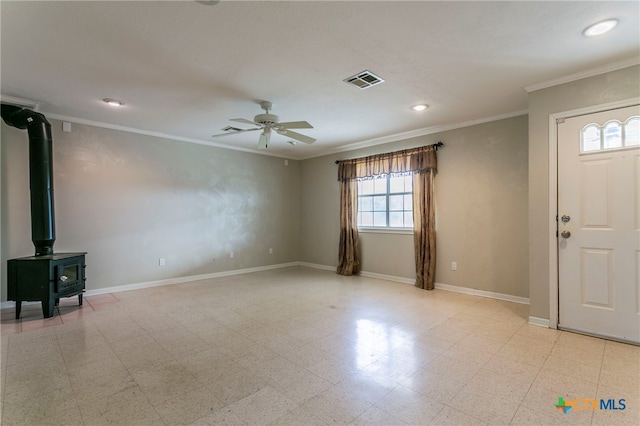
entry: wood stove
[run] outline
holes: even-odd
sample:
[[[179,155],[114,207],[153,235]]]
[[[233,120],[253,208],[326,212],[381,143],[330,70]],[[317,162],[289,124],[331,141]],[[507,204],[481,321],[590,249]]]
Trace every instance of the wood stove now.
[[[44,318],[52,317],[60,298],[78,295],[79,305],[82,305],[82,293],[85,288],[85,252],[75,253],[54,253],[55,229],[53,187],[53,165],[51,125],[42,114],[13,105],[1,104],[1,117],[8,125],[22,129],[27,129],[29,140],[29,162],[32,240],[35,247],[35,256],[12,259],[8,260],[8,300],[16,301],[16,320],[20,317],[22,301],[41,301]]]
[[[8,260],[8,299],[16,301],[16,319],[20,318],[22,301],[42,301],[43,318],[49,318],[53,316],[54,310],[60,298],[78,295],[79,305],[82,306],[82,294],[85,288],[85,253],[58,253],[50,255],[26,257]]]

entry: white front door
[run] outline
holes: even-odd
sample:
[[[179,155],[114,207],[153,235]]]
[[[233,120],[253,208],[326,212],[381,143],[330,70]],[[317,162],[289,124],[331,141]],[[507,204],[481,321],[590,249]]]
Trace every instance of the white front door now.
[[[558,124],[558,199],[559,327],[632,342],[640,343],[640,105],[569,118]]]

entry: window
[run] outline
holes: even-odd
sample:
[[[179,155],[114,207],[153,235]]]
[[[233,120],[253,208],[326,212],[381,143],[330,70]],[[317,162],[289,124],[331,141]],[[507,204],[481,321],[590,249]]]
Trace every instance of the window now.
[[[640,146],[640,117],[633,117],[626,121],[625,128],[625,146]]]
[[[367,228],[413,228],[413,216],[412,185],[413,177],[411,173],[400,175],[386,175],[371,179],[358,180],[358,227]]]
[[[597,151],[601,149],[601,130],[600,126],[593,124],[584,128],[582,132],[582,151],[585,152],[593,151]]]
[[[608,122],[604,127],[604,149],[618,148],[622,146],[622,125],[618,122],[614,121],[612,122]]]
[[[602,150],[617,149],[640,146],[640,116],[632,116],[624,124],[617,120],[607,121],[603,126],[593,123],[585,126],[581,132],[581,153],[597,152]]]

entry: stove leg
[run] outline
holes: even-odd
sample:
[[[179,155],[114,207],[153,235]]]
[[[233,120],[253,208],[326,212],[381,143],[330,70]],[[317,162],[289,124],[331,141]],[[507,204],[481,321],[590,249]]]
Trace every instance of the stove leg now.
[[[78,295],[79,306],[82,306],[83,304],[83,295],[81,294]]]
[[[51,299],[47,301],[43,300],[42,302],[42,306],[43,314],[44,318],[50,318],[53,316],[55,307],[55,299]]]
[[[20,319],[21,309],[21,303],[23,303],[19,300],[17,300],[16,303],[15,312],[16,310],[16,320]]]

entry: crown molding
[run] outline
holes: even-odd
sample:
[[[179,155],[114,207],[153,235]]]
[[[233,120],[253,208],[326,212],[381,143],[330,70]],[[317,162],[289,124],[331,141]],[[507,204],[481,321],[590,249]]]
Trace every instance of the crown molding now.
[[[0,93],[0,102],[6,103],[24,108],[28,108],[38,113],[39,104],[37,101],[6,95]]]
[[[571,82],[590,77],[599,75],[633,66],[640,64],[640,58],[636,57],[633,57],[610,63],[606,65],[566,75],[565,76],[546,81],[525,86],[523,88],[527,93]]]
[[[155,137],[190,143],[231,150],[244,152],[259,155],[264,155],[287,159],[295,160],[297,159],[268,152],[258,152],[250,149],[225,145],[209,141],[185,137],[164,133],[124,126],[101,122],[46,112],[41,112],[48,118],[96,127]]]
[[[302,157],[284,156],[265,151],[257,151],[245,148],[226,145],[208,141],[141,129],[56,114],[38,111],[39,102],[12,96],[0,95],[2,101],[29,108],[42,113],[53,119],[138,134],[209,146],[218,148],[300,161],[379,145],[432,134],[500,120],[527,114],[528,110],[520,110],[509,113],[462,122],[433,126],[361,141],[342,146],[338,148],[310,156]],[[637,65],[640,65],[640,58],[632,57],[599,67],[571,74],[550,80],[525,86],[522,88],[528,93],[547,88]]]
[[[366,140],[346,145],[336,149],[327,151],[316,155],[300,158],[300,160],[305,160],[359,149],[398,141],[437,133],[471,126],[500,120],[528,114],[528,110],[525,109],[499,115],[487,117],[479,119],[462,122],[433,126],[376,138]]]
[[[285,156],[263,151],[257,151],[240,147],[235,147],[198,139],[185,137],[131,127],[118,125],[43,111],[39,111],[48,118],[96,127],[161,138],[197,144],[224,149],[299,161],[335,154],[407,139],[470,126],[528,114],[527,109],[469,121],[433,126],[362,141],[349,144],[333,150],[306,157]],[[37,112],[38,102],[10,96],[1,95],[3,100],[13,104],[25,107],[30,107]]]

